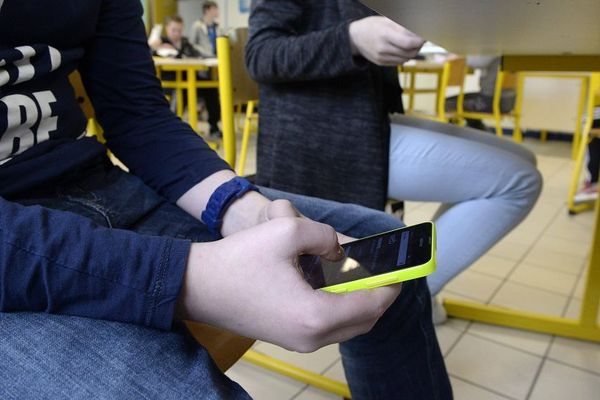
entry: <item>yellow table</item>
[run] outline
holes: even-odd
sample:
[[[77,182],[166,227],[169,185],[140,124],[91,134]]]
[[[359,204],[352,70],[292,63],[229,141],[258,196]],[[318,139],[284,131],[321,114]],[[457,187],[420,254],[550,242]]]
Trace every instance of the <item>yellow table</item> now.
[[[444,304],[450,316],[510,327],[580,339],[600,342],[600,327],[597,322],[600,299],[600,207],[597,201],[595,215],[595,225],[582,305],[579,318],[575,320],[522,311],[508,309],[495,306],[450,299],[445,300]],[[588,72],[592,70],[600,70],[600,56],[547,56],[504,56],[503,61],[503,69],[513,71],[553,71]]]
[[[218,89],[219,85],[218,79],[216,79],[218,67],[218,63],[216,59],[198,59],[194,58],[178,59],[155,57],[154,62],[159,78],[161,72],[175,72],[176,76],[175,81],[162,81],[162,87],[175,89],[177,98],[177,115],[182,118],[183,112],[183,89],[187,89],[188,118],[190,126],[197,132],[198,120],[197,113],[192,111],[197,109],[197,89],[213,88]],[[210,80],[198,80],[196,73],[210,71],[213,78]],[[182,78],[185,72],[186,78]]]

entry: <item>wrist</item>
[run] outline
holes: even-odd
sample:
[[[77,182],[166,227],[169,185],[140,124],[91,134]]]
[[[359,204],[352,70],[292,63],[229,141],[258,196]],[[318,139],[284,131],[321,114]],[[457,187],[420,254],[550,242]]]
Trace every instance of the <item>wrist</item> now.
[[[180,292],[178,297],[175,315],[175,320],[182,320],[186,319],[199,321],[199,310],[197,309],[199,302],[197,298],[199,288],[197,283],[201,283],[205,280],[201,276],[206,266],[206,262],[201,261],[203,254],[207,254],[205,247],[211,245],[208,243],[192,243],[188,256],[183,280]]]
[[[243,206],[248,204],[248,201],[243,202],[239,205],[234,207],[234,212],[229,212],[231,207],[238,201],[251,192],[258,192],[258,188],[246,179],[236,176],[231,179],[221,184],[211,195],[204,210],[201,215],[201,219],[211,232],[215,238],[221,237],[223,224],[226,214],[230,214],[227,219],[235,222],[236,228],[240,223],[253,218],[253,210]],[[246,217],[243,213],[252,213]]]
[[[271,201],[258,192],[254,191],[249,191],[241,197],[237,199],[228,207],[223,216],[223,222],[221,228],[221,233],[224,238],[236,232],[246,229],[264,222],[264,211]]]

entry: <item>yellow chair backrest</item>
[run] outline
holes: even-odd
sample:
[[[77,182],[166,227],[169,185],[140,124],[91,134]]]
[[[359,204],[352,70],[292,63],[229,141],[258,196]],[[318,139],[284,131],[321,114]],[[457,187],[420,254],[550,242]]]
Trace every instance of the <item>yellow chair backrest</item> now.
[[[518,80],[518,78],[517,73],[504,71],[503,74],[502,89],[507,90],[508,88],[508,90],[512,89],[513,90],[517,88]]]
[[[466,63],[466,59],[462,57],[447,61],[450,68],[447,82],[447,86],[463,86],[467,69]]]
[[[248,28],[237,28],[230,37],[231,61],[233,93],[233,104],[244,104],[250,101],[254,101],[258,99],[258,85],[252,80],[247,71],[245,64],[244,50],[248,39]]]

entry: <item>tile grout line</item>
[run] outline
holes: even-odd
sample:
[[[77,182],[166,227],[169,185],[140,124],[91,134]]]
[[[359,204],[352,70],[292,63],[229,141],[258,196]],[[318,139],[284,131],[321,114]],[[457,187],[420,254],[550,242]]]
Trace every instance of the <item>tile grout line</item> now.
[[[549,361],[553,362],[562,366],[568,367],[588,374],[593,375],[599,378],[600,378],[600,372],[593,371],[582,367],[567,363],[567,362],[553,358],[549,355],[546,360]]]
[[[503,280],[496,290],[493,292],[489,299],[485,304],[489,305],[491,302],[501,289],[508,281],[510,277],[531,251],[535,245],[539,242],[544,233],[551,225],[559,214],[561,212],[564,210],[564,206],[562,206],[555,212],[554,218],[549,222],[530,246],[528,250],[523,254],[519,260],[517,260],[515,265],[508,273],[503,279]]]
[[[467,334],[490,343],[493,343],[501,346],[507,348],[538,358],[543,359],[544,354],[538,354],[506,343],[501,342],[497,340],[489,338],[477,333],[469,332]],[[554,337],[551,335],[540,333],[540,335],[544,335]],[[550,343],[548,343],[548,348],[550,347]],[[514,329],[512,328],[505,328],[508,329]]]
[[[543,358],[542,362],[539,366],[527,396],[526,395],[526,400],[530,399],[537,384],[543,368],[548,361],[553,361],[549,356],[552,348],[555,342],[557,337],[556,335],[552,335],[550,342],[547,348]],[[571,288],[571,292],[560,316],[564,318],[573,299],[575,291],[577,287],[579,280],[583,274],[585,269],[586,260],[584,260],[583,265],[573,287]]]
[[[319,374],[323,375],[329,371],[337,362],[341,360],[341,357],[337,357],[334,361],[322,370]],[[290,398],[290,400],[294,400],[295,399],[299,396],[305,391],[312,386],[308,384],[304,384],[306,385],[297,393]],[[316,388],[315,389],[322,391],[324,390],[317,388]]]
[[[444,361],[446,358],[454,349],[463,338],[473,323],[473,321],[468,321],[468,323],[465,327],[465,328],[460,334],[455,341],[448,349],[443,355]]]
[[[548,360],[548,355],[554,341],[555,337],[556,336],[552,335],[552,338],[547,348],[540,364],[537,370],[528,392],[525,398],[525,400],[529,400],[536,386],[544,366]]]
[[[513,281],[509,280],[509,282],[530,288],[535,289],[546,292],[546,293],[551,294],[559,295],[570,299],[570,294],[563,293],[549,289],[547,289],[540,287],[534,286],[530,284],[517,281]],[[469,271],[469,272],[478,274],[486,276],[486,277],[495,278],[502,281],[503,278],[483,272],[477,271]],[[577,281],[579,278],[579,273],[575,274],[563,273],[569,275],[575,278],[575,285],[573,289],[577,286]],[[470,298],[475,300],[474,297],[462,294],[455,291],[449,290],[449,291],[462,296]],[[544,267],[537,267],[542,269]],[[480,299],[476,299],[476,300],[481,301]],[[560,272],[558,271],[552,271],[555,272]]]
[[[493,389],[488,388],[482,385],[464,378],[451,374],[448,375],[452,377],[453,378],[459,380],[486,391],[507,399],[512,400],[518,400],[518,399],[497,391]]]

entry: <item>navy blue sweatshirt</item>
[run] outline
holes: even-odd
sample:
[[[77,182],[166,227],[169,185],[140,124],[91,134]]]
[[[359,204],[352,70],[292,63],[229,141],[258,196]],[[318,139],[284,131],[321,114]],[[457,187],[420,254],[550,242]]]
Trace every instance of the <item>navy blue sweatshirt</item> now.
[[[190,243],[185,241],[143,236],[130,232],[104,228],[71,214],[38,207],[23,207],[9,200],[56,180],[107,150],[93,138],[84,137],[86,120],[75,98],[67,76],[78,68],[99,120],[104,129],[108,147],[144,182],[173,202],[194,185],[213,173],[229,167],[190,128],[171,113],[155,76],[142,20],[142,8],[139,0],[56,0],[49,2],[34,0],[0,0],[0,311],[29,310],[68,314],[136,323],[166,329],[170,327]]]

